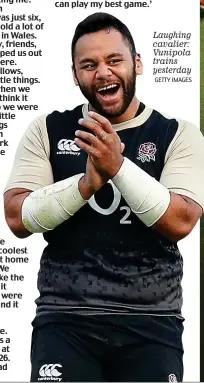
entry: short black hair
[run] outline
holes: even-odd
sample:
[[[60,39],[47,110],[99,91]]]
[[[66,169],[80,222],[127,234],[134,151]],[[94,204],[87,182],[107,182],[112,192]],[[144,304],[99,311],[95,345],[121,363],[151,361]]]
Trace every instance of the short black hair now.
[[[112,28],[120,32],[124,40],[128,43],[133,60],[136,56],[136,50],[134,41],[132,36],[127,26],[118,19],[110,14],[101,12],[97,12],[87,17],[81,22],[77,25],[72,41],[71,48],[72,62],[74,68],[74,56],[75,48],[76,44],[80,37],[86,34],[97,32],[105,29]]]

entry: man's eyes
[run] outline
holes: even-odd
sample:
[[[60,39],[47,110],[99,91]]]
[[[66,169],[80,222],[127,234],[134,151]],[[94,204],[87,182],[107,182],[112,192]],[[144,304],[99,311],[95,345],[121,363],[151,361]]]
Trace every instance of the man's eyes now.
[[[85,65],[81,66],[81,69],[90,70],[91,70],[97,67],[97,63],[86,63],[88,64],[83,64]],[[119,64],[122,60],[123,59],[112,59],[108,61],[107,64],[108,65],[115,65]]]
[[[123,60],[119,59],[111,59],[109,62],[110,65],[114,65],[119,63]]]
[[[88,63],[90,64],[86,64],[81,67],[81,69],[92,69],[96,67],[96,64],[92,63]]]

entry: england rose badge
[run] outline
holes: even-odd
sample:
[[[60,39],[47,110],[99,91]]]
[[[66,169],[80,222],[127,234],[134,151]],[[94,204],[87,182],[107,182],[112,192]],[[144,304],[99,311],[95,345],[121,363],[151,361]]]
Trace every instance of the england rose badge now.
[[[155,160],[155,154],[157,150],[156,146],[155,144],[151,142],[149,142],[141,144],[138,151],[138,155],[137,159],[141,160],[144,164],[145,161],[150,162],[150,160],[156,161]]]

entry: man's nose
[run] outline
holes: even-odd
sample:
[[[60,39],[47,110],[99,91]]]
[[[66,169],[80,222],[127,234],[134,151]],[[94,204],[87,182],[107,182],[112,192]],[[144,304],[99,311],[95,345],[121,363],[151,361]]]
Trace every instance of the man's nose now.
[[[108,76],[112,75],[112,74],[111,70],[107,64],[103,63],[99,63],[97,69],[96,73],[96,77],[97,79],[102,78],[104,78]]]

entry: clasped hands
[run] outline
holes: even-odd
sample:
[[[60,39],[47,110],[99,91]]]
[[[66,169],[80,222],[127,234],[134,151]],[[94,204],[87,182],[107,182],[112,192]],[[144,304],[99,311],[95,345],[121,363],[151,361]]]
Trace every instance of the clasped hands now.
[[[80,119],[79,124],[83,127],[87,128],[90,132],[88,132],[81,130],[77,130],[75,133],[76,136],[75,141],[78,146],[88,154],[85,177],[79,182],[79,190],[84,199],[88,199],[110,179],[112,179],[118,172],[123,162],[122,152],[124,151],[124,145],[121,141],[117,133],[107,119],[97,113],[91,111],[87,113],[93,120]]]

